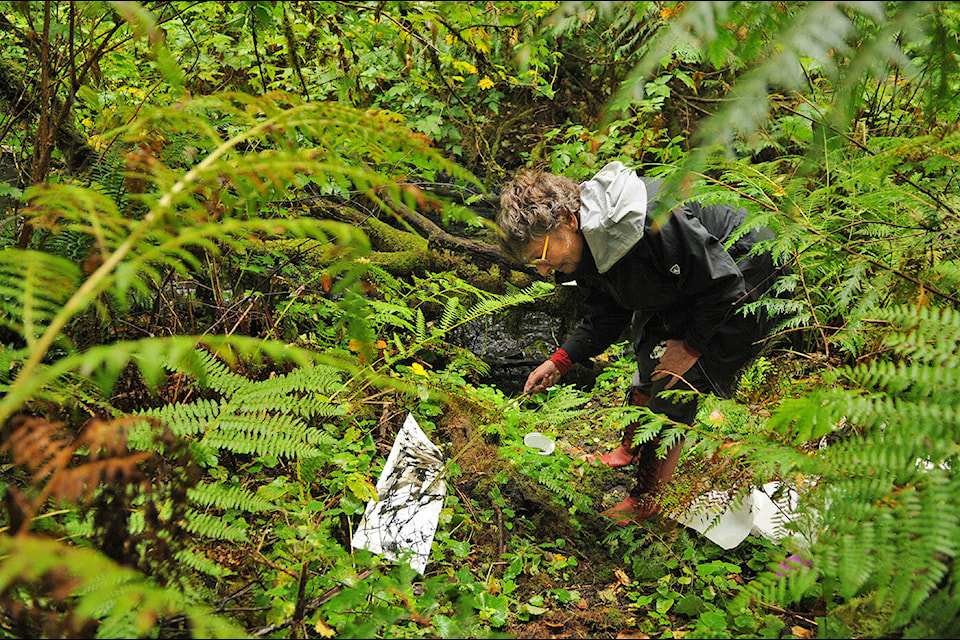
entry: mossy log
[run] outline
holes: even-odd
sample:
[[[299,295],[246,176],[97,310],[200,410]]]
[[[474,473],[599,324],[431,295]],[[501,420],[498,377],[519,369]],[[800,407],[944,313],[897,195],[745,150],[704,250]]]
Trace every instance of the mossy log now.
[[[432,272],[452,271],[474,286],[487,291],[502,293],[507,283],[520,288],[530,286],[536,277],[532,274],[525,272],[507,262],[497,246],[458,237],[444,231],[426,218],[407,209],[403,216],[405,220],[418,220],[415,228],[419,233],[422,228],[429,237],[395,227],[376,217],[360,215],[348,207],[340,206],[333,213],[328,207],[315,213],[355,225],[368,236],[373,251],[357,257],[396,276],[423,275]],[[270,241],[266,245],[267,249],[289,256],[296,255],[299,262],[318,269],[324,269],[343,257],[341,250],[328,242],[314,240],[283,239]]]

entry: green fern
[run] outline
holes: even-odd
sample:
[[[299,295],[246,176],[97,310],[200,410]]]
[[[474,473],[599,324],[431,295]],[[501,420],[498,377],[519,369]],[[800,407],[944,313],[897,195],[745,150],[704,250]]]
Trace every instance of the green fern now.
[[[177,589],[156,587],[133,570],[119,566],[97,553],[90,550],[68,546],[56,541],[24,536],[11,537],[0,534],[0,554],[5,560],[0,566],[0,593],[16,585],[31,587],[47,581],[46,588],[62,585],[56,592],[61,603],[70,605],[74,620],[64,617],[64,628],[89,620],[97,622],[103,637],[123,637],[110,635],[107,631],[122,629],[130,636],[141,637],[151,633],[158,617],[179,614],[186,616],[196,637],[235,638],[246,637],[246,631],[195,604]]]
[[[224,523],[221,517],[210,514],[193,511],[189,511],[185,528],[192,533],[216,540],[222,540],[234,542],[245,542],[249,540],[246,530],[242,528]]]
[[[197,572],[218,579],[226,578],[230,573],[230,571],[218,563],[205,556],[200,553],[184,549],[177,552],[175,556],[176,561]]]
[[[449,331],[452,326],[456,323],[461,311],[459,298],[455,296],[451,296],[447,300],[442,313],[439,326],[439,331],[445,333]]]
[[[42,252],[5,248],[0,251],[0,324],[20,334],[32,345],[45,330],[80,281],[80,270],[77,265],[63,258]]]
[[[136,197],[143,216],[122,216],[114,200],[94,190],[68,184],[36,185],[25,194],[32,217],[29,224],[92,237],[100,254],[99,266],[80,284],[78,268],[61,259],[5,249],[0,258],[0,293],[2,321],[23,334],[33,347],[18,368],[9,393],[0,404],[0,421],[6,418],[26,400],[57,377],[77,369],[103,369],[102,381],[107,387],[130,358],[131,348],[68,355],[49,367],[44,364],[47,353],[73,319],[86,312],[105,291],[125,305],[133,293],[150,294],[169,272],[184,277],[203,269],[199,255],[215,256],[231,249],[241,253],[252,234],[267,237],[283,234],[333,241],[348,250],[342,263],[349,264],[350,252],[361,253],[369,247],[365,236],[349,224],[288,216],[261,217],[261,202],[282,198],[288,186],[303,176],[341,188],[366,192],[388,209],[373,189],[390,194],[400,190],[389,178],[370,169],[382,161],[401,173],[404,167],[438,170],[469,180],[469,175],[389,119],[328,103],[306,104],[288,95],[253,96],[231,94],[199,99],[192,104],[144,111],[141,117],[119,133],[135,145],[143,130],[176,131],[178,135],[195,138],[207,155],[183,173],[144,153],[138,175],[151,185]],[[160,371],[154,357],[167,348],[155,342],[140,342],[137,349],[146,351],[139,366],[149,381],[156,382]],[[231,118],[238,133],[225,141],[211,122],[219,117]],[[216,198],[224,208],[221,218],[212,218],[206,204]],[[359,277],[360,269],[353,269],[350,278]]]
[[[432,344],[440,344],[454,331],[458,328],[480,319],[503,312],[510,308],[535,302],[553,293],[553,286],[543,282],[537,282],[524,290],[505,294],[490,294],[471,287],[471,292],[484,297],[481,300],[464,310],[457,295],[445,298],[441,321],[438,326],[434,327],[428,332],[424,315],[420,309],[417,310],[417,321],[413,338],[415,342],[411,345],[406,345],[404,354],[414,353]],[[387,360],[389,364],[404,356],[399,354]]]
[[[194,439],[201,448],[279,457],[311,457],[323,455],[323,447],[332,444],[332,438],[323,431],[308,426],[305,420],[320,416],[343,415],[343,407],[332,404],[328,397],[341,388],[343,381],[339,371],[330,367],[303,368],[292,373],[257,382],[248,380],[229,371],[226,365],[207,353],[200,352],[191,357],[180,358],[176,369],[183,370],[183,366],[189,364],[187,371],[196,372],[198,384],[220,393],[221,399],[201,399],[192,403],[172,404],[146,411],[142,415],[158,420],[177,435]]]
[[[204,506],[226,509],[236,509],[248,512],[270,511],[277,508],[274,503],[259,496],[244,488],[215,483],[213,484],[201,484],[191,488],[188,492],[188,496],[193,503]]]
[[[960,518],[953,507],[960,494],[960,474],[957,441],[960,430],[960,348],[960,312],[934,308],[919,311],[902,307],[875,313],[875,319],[891,323],[893,330],[887,342],[896,349],[896,357],[889,361],[844,368],[830,374],[827,382],[854,388],[817,392],[781,407],[770,424],[798,439],[818,439],[832,433],[840,424],[855,424],[857,432],[831,444],[815,456],[796,458],[783,471],[817,478],[817,489],[807,496],[807,507],[819,520],[817,542],[811,549],[815,569],[777,578],[768,576],[758,581],[752,593],[780,600],[799,597],[815,573],[844,600],[868,597],[889,614],[886,624],[891,632],[916,622],[929,601],[936,600],[951,610],[960,610],[960,579],[955,560],[960,551]],[[937,626],[932,619],[926,618],[924,624]]]
[[[422,310],[418,308],[416,314],[414,332],[414,337],[417,342],[422,342],[427,339],[426,320]]]

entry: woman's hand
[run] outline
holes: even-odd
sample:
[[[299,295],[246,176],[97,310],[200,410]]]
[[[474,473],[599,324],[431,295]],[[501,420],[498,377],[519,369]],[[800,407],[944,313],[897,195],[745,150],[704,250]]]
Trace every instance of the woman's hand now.
[[[554,362],[547,360],[529,374],[524,387],[524,393],[535,392],[541,392],[553,385],[560,379],[561,375]]]
[[[666,350],[660,358],[660,362],[654,370],[652,380],[658,380],[668,376],[672,378],[663,388],[671,389],[676,383],[698,360],[698,356],[691,354],[682,340],[668,339],[666,343]]]

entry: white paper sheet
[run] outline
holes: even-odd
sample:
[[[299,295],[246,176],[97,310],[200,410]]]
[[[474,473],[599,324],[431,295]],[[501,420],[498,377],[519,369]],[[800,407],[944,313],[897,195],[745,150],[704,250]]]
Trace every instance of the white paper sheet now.
[[[781,483],[771,482],[760,488],[755,488],[738,504],[730,504],[725,493],[711,492],[699,497],[686,512],[677,518],[678,522],[695,530],[725,549],[731,549],[739,545],[750,533],[777,542],[793,533],[784,527],[794,518],[799,496],[792,488],[782,491],[775,501],[772,496],[776,495]]]
[[[427,437],[412,415],[408,415],[397,436],[376,486],[380,501],[370,501],[354,535],[352,544],[354,548],[365,549],[395,561],[405,560],[422,575],[429,560],[430,549],[437,527],[446,489],[445,482],[440,476],[444,466],[441,452]]]

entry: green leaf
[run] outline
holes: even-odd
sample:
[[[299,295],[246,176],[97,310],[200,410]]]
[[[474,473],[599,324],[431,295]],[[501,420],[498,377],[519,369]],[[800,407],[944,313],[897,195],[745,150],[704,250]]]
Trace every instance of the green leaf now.
[[[345,482],[349,490],[359,499],[364,502],[375,501],[379,501],[380,497],[375,486],[366,476],[359,473],[350,473],[347,477]]]

